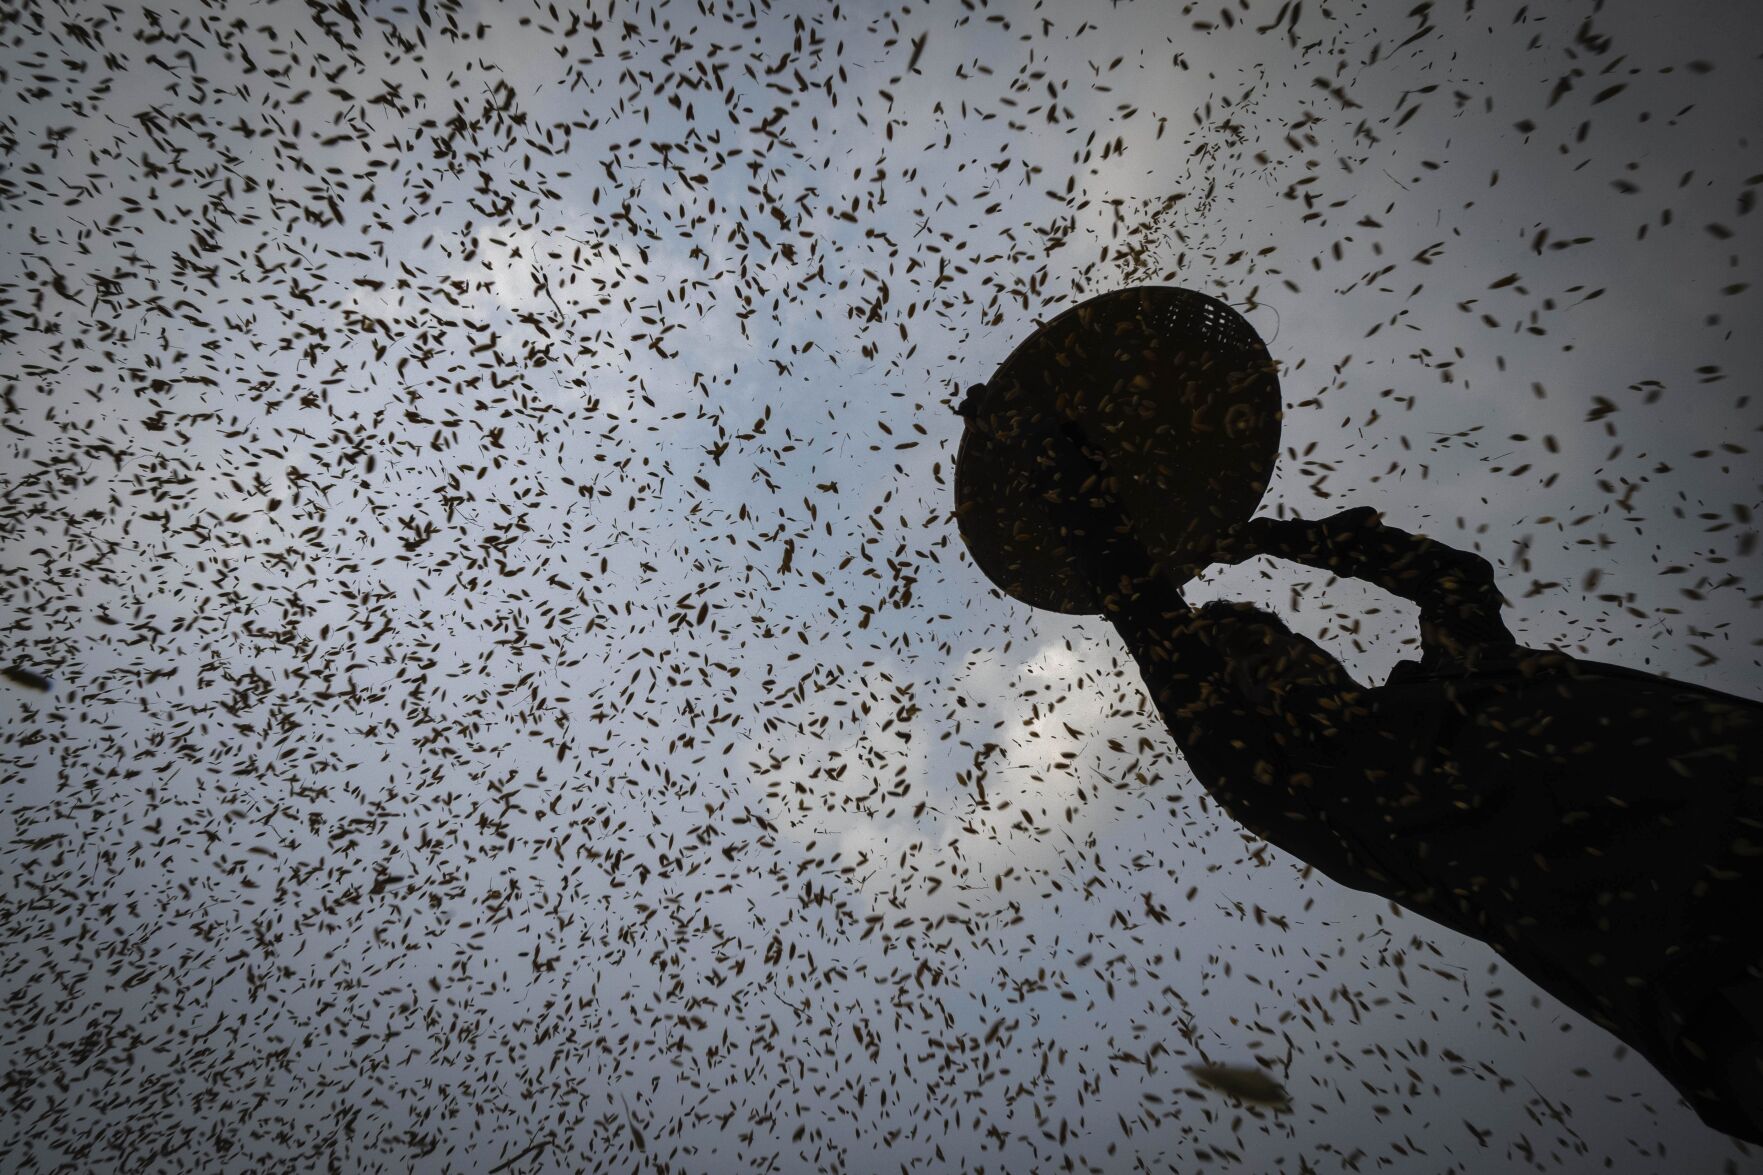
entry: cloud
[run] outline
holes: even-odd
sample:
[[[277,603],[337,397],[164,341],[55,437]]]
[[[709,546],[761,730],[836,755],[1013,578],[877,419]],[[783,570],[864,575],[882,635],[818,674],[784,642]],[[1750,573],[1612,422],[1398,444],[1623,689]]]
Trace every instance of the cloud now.
[[[1046,637],[1011,654],[973,654],[946,680],[918,677],[906,694],[927,694],[928,707],[902,722],[899,709],[875,704],[837,738],[792,736],[748,743],[748,757],[772,764],[753,780],[765,788],[770,817],[791,840],[824,851],[830,844],[867,897],[925,917],[955,908],[994,910],[1063,865],[1072,847],[1089,842],[1121,816],[1123,794],[1168,793],[1170,769],[1186,774],[1177,761],[1139,743],[1147,728],[1137,673],[1103,674],[1112,639],[1088,640],[1068,634]],[[862,697],[875,697],[880,677],[870,676]],[[961,734],[941,738],[958,716]]]

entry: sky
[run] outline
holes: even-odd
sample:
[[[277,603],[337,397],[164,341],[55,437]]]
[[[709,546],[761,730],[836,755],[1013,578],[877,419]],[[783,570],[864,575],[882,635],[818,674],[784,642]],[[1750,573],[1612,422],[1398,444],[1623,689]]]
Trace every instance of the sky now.
[[[952,519],[958,400],[1040,322],[1084,297],[1137,284],[1181,284],[1238,306],[1281,364],[1283,453],[1261,512],[1315,515],[1359,505],[1491,559],[1520,641],[1758,696],[1753,280],[1763,28],[1744,3],[950,4],[289,3],[35,4],[0,24],[1,618],[8,662],[50,682],[0,688],[0,1050],[7,1058],[0,1142],[9,1169],[670,1170],[1758,1170],[1758,1155],[1703,1125],[1649,1066],[1468,939],[1309,872],[1211,806],[1153,713],[1123,647],[1101,619],[1036,613],[996,592],[966,555]],[[1201,576],[1188,595],[1260,602],[1376,681],[1416,645],[1413,608],[1377,591],[1261,559]],[[1285,1112],[1233,1102],[1183,1066],[1260,1064],[1291,1093]]]

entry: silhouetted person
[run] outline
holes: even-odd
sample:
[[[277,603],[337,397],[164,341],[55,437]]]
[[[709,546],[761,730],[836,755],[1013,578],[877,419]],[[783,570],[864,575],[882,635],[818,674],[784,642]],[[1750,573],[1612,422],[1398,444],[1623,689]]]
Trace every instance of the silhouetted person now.
[[[1501,617],[1501,601],[1487,560],[1382,524],[1371,510],[1351,510],[1322,521],[1254,519],[1225,540],[1224,562],[1264,553],[1370,582],[1419,604],[1423,654],[1376,687],[1356,682],[1336,659],[1268,613],[1237,603],[1191,609],[1128,534],[1085,543],[1102,525],[1071,528],[1109,617],[1132,652],[1154,703],[1199,781],[1232,818],[1345,886],[1381,896],[1488,944],[1533,981],[1646,1055],[1712,1127],[1763,1143],[1763,704],[1639,672],[1516,645]],[[1110,509],[1097,499],[1092,523]]]
[[[1110,291],[1061,310],[1020,343],[986,383],[973,385],[957,410],[967,421],[956,463],[956,518],[973,559],[1005,593],[1036,608],[1107,616],[1122,635],[1164,720],[1201,785],[1241,824],[1348,887],[1368,891],[1489,944],[1533,981],[1646,1055],[1713,1127],[1763,1144],[1763,703],[1517,644],[1504,623],[1491,568],[1484,559],[1382,524],[1371,510],[1350,510],[1320,522],[1251,520],[1277,462],[1282,416],[1276,364],[1251,324],[1231,306],[1193,289],[1149,286]],[[1368,581],[1419,604],[1422,654],[1375,688],[1355,681],[1337,660],[1266,612],[1233,603],[1190,609],[1179,589],[1201,565],[1267,554]]]

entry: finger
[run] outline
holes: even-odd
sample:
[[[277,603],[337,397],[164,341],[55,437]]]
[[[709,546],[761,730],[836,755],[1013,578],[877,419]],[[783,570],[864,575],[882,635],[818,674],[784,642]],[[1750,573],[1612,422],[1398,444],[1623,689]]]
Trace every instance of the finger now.
[[[1381,523],[1382,514],[1374,508],[1367,506],[1343,510],[1329,521],[1343,528],[1361,528]]]

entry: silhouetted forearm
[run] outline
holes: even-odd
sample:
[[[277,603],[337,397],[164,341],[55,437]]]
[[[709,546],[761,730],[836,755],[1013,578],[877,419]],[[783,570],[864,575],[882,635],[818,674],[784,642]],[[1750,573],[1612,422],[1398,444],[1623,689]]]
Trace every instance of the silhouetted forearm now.
[[[1321,520],[1292,519],[1286,520],[1257,519],[1249,526],[1246,540],[1253,551],[1302,563],[1342,576],[1366,581],[1420,605],[1423,636],[1429,649],[1458,654],[1470,646],[1510,646],[1515,642],[1500,613],[1504,603],[1495,584],[1492,566],[1484,557],[1379,522],[1367,511]]]
[[[1227,659],[1209,633],[1233,620],[1193,611],[1176,591],[1155,582],[1132,599],[1117,598],[1107,615],[1133,656],[1150,697],[1193,774],[1228,814],[1253,832],[1296,852],[1286,831],[1293,804],[1286,790],[1293,769],[1287,752],[1288,742],[1279,719],[1270,709],[1256,705],[1233,687]]]

